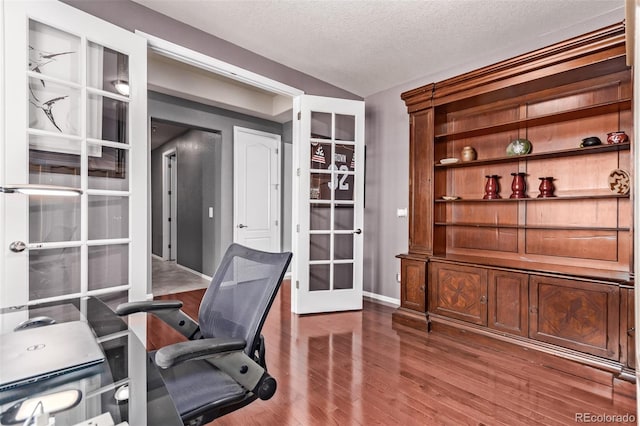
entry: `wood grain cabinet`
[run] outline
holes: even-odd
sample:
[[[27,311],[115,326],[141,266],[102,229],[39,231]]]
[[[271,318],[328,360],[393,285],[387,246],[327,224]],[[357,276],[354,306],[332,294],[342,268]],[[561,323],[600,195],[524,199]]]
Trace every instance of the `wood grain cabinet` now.
[[[633,80],[631,68],[626,64],[625,27],[619,23],[474,71],[409,90],[401,95],[409,115],[409,246],[405,258],[423,257],[421,266],[402,263],[402,309],[423,312],[415,282],[423,282],[420,267],[428,264],[426,322],[466,329],[614,371],[632,367],[633,230],[632,186],[623,175],[634,176]],[[524,153],[508,149],[517,139],[528,139],[532,148]],[[608,132],[625,131],[629,140],[621,143],[607,143]],[[603,142],[594,146],[581,147],[582,140],[593,135]],[[462,151],[471,145],[477,154],[475,159],[462,159]],[[497,193],[487,194],[487,182],[490,175],[497,183]],[[554,186],[541,188],[542,178]]]
[[[528,336],[528,324],[529,296],[528,292],[529,286],[529,274],[523,273],[500,270],[489,270],[488,275],[488,325],[491,329],[519,336]]]
[[[530,336],[535,339],[568,348],[615,360],[619,359],[619,347],[620,289],[614,285],[532,275],[530,279]]]
[[[621,362],[628,368],[633,370],[636,368],[635,343],[635,337],[636,333],[635,326],[635,315],[634,292],[633,288],[625,288],[621,290],[621,327],[620,331],[621,343]]]
[[[487,270],[482,268],[435,262],[430,264],[429,311],[433,313],[481,325],[487,325]]]
[[[406,259],[401,259],[401,307],[423,313],[426,311],[426,261]]]

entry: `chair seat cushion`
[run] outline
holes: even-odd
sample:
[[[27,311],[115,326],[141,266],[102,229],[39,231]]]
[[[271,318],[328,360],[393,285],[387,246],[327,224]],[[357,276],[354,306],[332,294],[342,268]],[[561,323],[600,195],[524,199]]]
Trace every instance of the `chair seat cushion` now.
[[[196,360],[182,363],[167,369],[158,368],[164,383],[178,411],[183,419],[198,415],[207,410],[221,408],[227,405],[244,399],[246,392],[235,380],[214,366],[203,360]],[[155,365],[155,351],[148,354]]]

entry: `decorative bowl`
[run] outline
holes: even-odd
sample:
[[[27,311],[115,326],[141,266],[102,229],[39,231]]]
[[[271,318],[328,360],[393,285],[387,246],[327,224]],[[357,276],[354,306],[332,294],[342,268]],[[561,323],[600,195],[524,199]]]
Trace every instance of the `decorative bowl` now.
[[[607,134],[607,143],[610,144],[614,144],[623,143],[628,141],[628,135],[623,131],[618,131],[614,132],[611,132]]]
[[[591,136],[583,139],[581,144],[580,147],[587,147],[600,145],[602,143],[600,139],[595,136]]]
[[[530,153],[532,148],[531,142],[527,139],[522,138],[518,138],[510,143],[507,147],[506,152],[508,156],[525,155]]]

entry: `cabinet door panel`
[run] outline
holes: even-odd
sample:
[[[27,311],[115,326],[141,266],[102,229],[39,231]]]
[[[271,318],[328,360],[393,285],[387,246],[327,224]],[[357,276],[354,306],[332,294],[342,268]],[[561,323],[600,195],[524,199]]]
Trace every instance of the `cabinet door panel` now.
[[[488,275],[488,326],[497,330],[526,337],[528,333],[528,274],[503,271],[495,271],[491,270]]]
[[[530,322],[530,337],[539,340],[615,360],[619,358],[619,287],[611,285],[538,276],[530,276],[530,299],[531,303]]]
[[[429,109],[417,112],[411,115],[410,142],[410,191],[409,210],[410,214],[409,221],[409,249],[411,253],[432,254],[432,249],[433,186],[432,182],[433,169],[424,165],[433,163],[433,110]]]
[[[621,363],[628,366],[630,368],[635,369],[635,317],[634,294],[634,289],[621,289],[621,326],[620,331],[622,352],[620,358]]]
[[[487,287],[487,269],[433,262],[430,266],[429,305],[431,312],[481,325],[487,325],[487,305],[486,301]]]
[[[421,312],[425,312],[426,296],[426,261],[417,261],[401,259],[401,305],[405,308]]]

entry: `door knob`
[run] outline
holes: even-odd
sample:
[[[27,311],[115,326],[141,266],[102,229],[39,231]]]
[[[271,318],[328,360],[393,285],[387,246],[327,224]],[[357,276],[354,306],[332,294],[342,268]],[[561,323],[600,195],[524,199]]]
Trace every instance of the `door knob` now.
[[[26,245],[23,241],[15,241],[10,244],[9,249],[13,252],[17,253],[21,252],[25,250],[27,246]]]
[[[362,232],[363,231],[359,228],[357,229],[354,231],[353,230],[353,234],[361,234]]]
[[[237,227],[243,229],[241,228],[246,228],[247,226],[248,225],[240,224],[238,225],[237,226]]]

